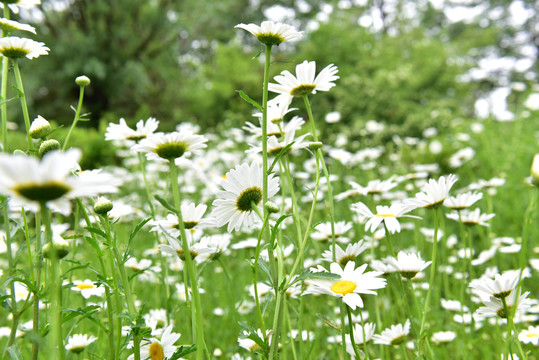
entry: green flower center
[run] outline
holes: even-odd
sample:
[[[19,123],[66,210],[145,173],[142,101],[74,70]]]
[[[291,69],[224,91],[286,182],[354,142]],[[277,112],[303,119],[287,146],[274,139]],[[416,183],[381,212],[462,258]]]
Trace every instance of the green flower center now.
[[[256,186],[247,189],[242,192],[239,196],[236,202],[236,207],[238,210],[243,212],[252,211],[252,203],[258,205],[261,201],[263,196],[262,189]]]
[[[441,206],[445,200],[445,198],[435,203],[426,205],[425,207],[424,205],[424,208],[431,209],[435,209]]]
[[[341,266],[345,266],[349,261],[354,261],[356,257],[356,255],[348,255],[346,256],[345,256],[340,259],[339,258],[339,263]]]
[[[504,307],[501,307],[496,313],[499,317],[507,319],[507,315],[508,315],[505,310]],[[507,304],[507,309],[510,314],[512,311],[512,307],[508,305]]]
[[[277,147],[272,149],[267,152],[270,154],[275,156],[279,154],[284,147],[280,146]],[[283,155],[287,154],[292,148],[293,147],[289,147]]]
[[[183,261],[186,259],[185,254],[183,249],[177,249],[176,252],[179,258]],[[193,259],[197,257],[198,255],[198,253],[194,251],[190,250],[189,252],[191,256],[191,259]]]
[[[72,189],[63,183],[53,182],[43,184],[36,184],[32,183],[28,184],[23,184],[18,186],[13,190],[23,197],[29,200],[33,201],[42,202],[46,202],[57,199],[61,197],[67,193]]]
[[[175,142],[173,143],[167,143],[158,145],[154,151],[159,157],[169,160],[172,160],[180,157],[188,150],[189,146],[186,142]]]
[[[86,347],[81,345],[82,346],[78,346],[72,347],[68,350],[71,352],[77,354],[81,353]]]
[[[291,90],[290,94],[293,96],[297,97],[301,97],[305,95],[311,94],[312,92],[316,87],[316,85],[312,84],[303,84],[299,86],[298,86]]]
[[[132,136],[128,136],[127,135],[126,140],[131,140],[137,142],[141,140],[146,138],[146,135],[134,135]]]
[[[391,345],[399,345],[404,342],[406,336],[405,335],[401,335],[401,336],[395,338],[390,341]]]
[[[399,271],[399,272],[404,278],[411,279],[415,277],[418,272],[416,271],[409,270],[405,271]]]
[[[507,290],[509,291],[504,291],[497,293],[493,294],[494,297],[501,299],[505,298],[511,294],[512,290]]]
[[[29,50],[28,49],[20,48],[2,48],[4,49],[0,49],[0,51],[5,57],[12,58],[22,58],[29,54]]]
[[[185,229],[191,229],[195,227],[197,224],[198,226],[198,222],[194,221],[184,221],[184,225]]]
[[[262,43],[268,45],[278,45],[286,40],[285,39],[285,38],[277,34],[271,33],[260,33],[256,35],[257,39]]]

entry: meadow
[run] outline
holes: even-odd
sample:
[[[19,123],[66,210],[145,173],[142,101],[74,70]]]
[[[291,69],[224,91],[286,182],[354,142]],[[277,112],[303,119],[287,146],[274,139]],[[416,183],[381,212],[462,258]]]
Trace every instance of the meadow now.
[[[19,41],[5,36],[0,40],[2,59],[2,142],[6,151],[0,156],[0,192],[2,196],[3,225],[0,264],[1,274],[0,349],[3,359],[323,359],[539,359],[539,260],[538,229],[539,165],[539,107],[521,106],[511,121],[461,116],[430,122],[413,137],[391,132],[386,124],[372,119],[361,125],[340,126],[341,113],[317,104],[347,81],[339,76],[339,65],[308,60],[277,65],[284,71],[270,78],[273,52],[279,44],[299,39],[303,34],[292,26],[268,21],[261,24],[238,24],[238,30],[259,40],[262,51],[257,58],[264,66],[258,94],[238,91],[234,101],[252,106],[241,125],[209,130],[202,124],[180,121],[172,131],[162,132],[159,119],[116,119],[94,134],[78,126],[83,119],[84,91],[92,86],[91,77],[75,77],[80,97],[71,126],[62,128],[40,116],[30,119],[18,62],[38,63],[49,51],[43,43]],[[98,169],[80,168],[89,148],[83,141],[98,135],[113,149],[113,160]],[[7,121],[8,103],[20,102],[24,128],[11,130]],[[7,95],[7,76],[16,80],[16,95]]]

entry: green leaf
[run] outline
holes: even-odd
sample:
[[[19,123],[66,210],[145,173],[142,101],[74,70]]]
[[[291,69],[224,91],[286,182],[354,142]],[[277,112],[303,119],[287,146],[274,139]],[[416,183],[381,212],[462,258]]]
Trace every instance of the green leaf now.
[[[131,243],[137,234],[142,228],[143,226],[151,220],[151,218],[148,218],[143,220],[135,227],[131,233],[127,244],[123,255],[123,261],[122,266],[128,259],[128,253]]]
[[[180,346],[177,350],[171,357],[169,360],[175,360],[179,359],[183,356],[187,355],[196,351],[197,351],[197,348],[195,344],[188,346]]]
[[[177,211],[175,207],[168,203],[165,199],[158,195],[156,195],[153,197],[167,209],[175,214],[177,213]]]
[[[291,147],[295,142],[295,141],[291,143],[282,148],[273,161],[267,172],[268,174],[272,173],[272,171],[274,167],[283,155],[286,154]]]
[[[84,236],[83,239],[87,241],[90,245],[96,252],[99,257],[103,257],[104,254],[100,247],[98,242],[93,238],[88,236]]]
[[[242,98],[244,100],[252,105],[258,109],[258,110],[263,111],[263,109],[261,105],[259,103],[252,99],[245,93],[241,90],[236,90]]]
[[[86,231],[87,230],[90,232],[98,235],[105,239],[107,239],[107,236],[105,232],[100,229],[92,227],[86,227]]]

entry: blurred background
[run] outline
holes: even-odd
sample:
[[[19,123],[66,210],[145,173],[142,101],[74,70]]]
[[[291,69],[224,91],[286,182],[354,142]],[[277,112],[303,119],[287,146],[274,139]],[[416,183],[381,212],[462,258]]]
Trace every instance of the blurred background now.
[[[36,27],[35,40],[44,42],[51,49],[50,54],[31,61],[20,61],[32,118],[40,115],[61,125],[69,125],[74,115],[69,106],[77,104],[78,88],[74,82],[76,76],[84,74],[91,78],[92,84],[86,89],[84,106],[91,120],[82,125],[102,132],[108,122],[117,122],[121,116],[131,124],[151,116],[160,120],[160,130],[173,130],[178,123],[189,121],[200,125],[203,130],[218,131],[221,126],[241,126],[252,119],[252,106],[241,100],[236,91],[241,89],[255,99],[261,99],[262,70],[261,46],[251,34],[233,27],[239,23],[258,23],[266,19],[293,24],[307,35],[299,42],[283,44],[275,49],[272,76],[287,68],[294,73],[294,66],[304,60],[316,60],[319,70],[331,63],[338,65],[340,78],[332,91],[315,99],[314,106],[319,118],[336,110],[340,115],[339,124],[330,124],[335,130],[346,129],[359,136],[369,119],[384,124],[385,135],[419,136],[426,127],[434,126],[441,131],[455,118],[511,121],[518,117],[533,118],[533,112],[539,108],[537,81],[539,34],[539,0],[341,0],[337,1],[273,0],[91,0],[42,0],[41,7],[13,16]],[[22,119],[15,117],[20,105],[11,104],[14,123],[22,124]]]

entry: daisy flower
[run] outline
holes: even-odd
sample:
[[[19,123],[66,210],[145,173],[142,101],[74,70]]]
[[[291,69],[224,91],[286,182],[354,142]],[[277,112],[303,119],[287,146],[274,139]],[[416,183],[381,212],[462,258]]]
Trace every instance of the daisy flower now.
[[[405,337],[409,334],[410,328],[410,321],[407,319],[403,326],[402,324],[393,325],[389,328],[385,329],[380,335],[374,335],[373,339],[375,344],[390,345],[398,345],[402,343],[405,339]]]
[[[470,287],[482,293],[483,297],[489,298],[487,297],[493,296],[500,299],[508,297],[516,287],[521,276],[520,274],[520,270],[511,270],[503,272],[502,274],[495,274],[493,279],[487,277],[483,277],[479,279],[472,280],[469,286]]]
[[[365,323],[365,326],[363,327],[359,324],[355,324],[353,329],[354,341],[355,345],[361,347],[372,339],[375,331],[376,325],[372,323]],[[345,338],[346,344],[346,348],[347,352],[351,355],[354,360],[355,358],[355,352],[352,343],[350,334],[346,334]],[[365,333],[365,339],[363,334],[363,333]]]
[[[489,300],[482,301],[485,306],[479,308],[476,312],[478,317],[493,317],[498,316],[505,319],[507,318],[507,316],[504,305],[501,299],[493,296],[491,296]],[[527,309],[531,307],[531,300],[527,298],[530,292],[526,292],[517,298],[517,292],[513,292],[505,298],[506,303],[508,308],[510,312],[514,311],[515,317],[524,314]]]
[[[35,28],[32,26],[25,24],[19,23],[19,22],[3,18],[0,18],[0,29],[5,32],[10,33],[8,32],[19,31],[25,31],[30,32],[34,34],[36,34]]]
[[[525,344],[532,344],[538,347],[539,343],[539,326],[529,326],[529,328],[521,331],[518,336],[519,341],[520,341]]]
[[[457,180],[457,178],[453,173],[446,177],[441,176],[438,181],[431,179],[422,187],[422,192],[416,194],[415,198],[407,199],[405,203],[418,207],[430,208],[434,209],[442,205],[447,197],[452,186]]]
[[[397,218],[402,216],[416,207],[410,204],[396,203],[391,204],[391,206],[384,206],[380,205],[376,206],[376,214],[372,213],[364,203],[360,202],[351,205],[351,209],[356,212],[365,219],[368,219],[365,226],[365,231],[370,231],[374,233],[383,221],[385,225],[390,233],[401,232],[401,227]]]
[[[355,269],[355,262],[348,262],[343,269],[338,263],[331,263],[329,273],[339,275],[340,279],[312,279],[306,280],[308,287],[304,294],[327,294],[343,299],[344,303],[351,307],[354,311],[358,307],[363,307],[363,300],[359,294],[369,294],[376,295],[375,289],[380,289],[386,287],[386,280],[378,277],[384,273],[375,271],[364,273],[367,263]],[[325,268],[319,265],[316,272],[328,272]]]
[[[475,225],[479,225],[487,227],[491,226],[486,222],[496,216],[493,214],[481,214],[480,208],[477,208],[472,211],[466,210],[461,210],[460,214],[455,212],[447,214],[446,213],[446,217],[452,220],[457,221],[461,221],[463,224],[471,226]]]
[[[235,26],[235,28],[240,28],[246,30],[256,37],[262,43],[266,45],[278,45],[283,42],[294,40],[301,38],[304,32],[297,31],[295,27],[281,23],[276,23],[272,21],[263,21],[260,26],[252,23],[250,24],[245,24],[241,23]]]
[[[309,133],[299,136],[295,139],[295,130],[290,130],[284,133],[284,137],[281,141],[278,136],[270,136],[267,140],[268,154],[275,156],[277,156],[285,147],[289,146],[286,152],[286,154],[294,150],[297,150],[306,148],[310,145],[306,142],[304,142],[305,137],[309,136]],[[247,152],[258,153],[262,153],[262,147],[255,145],[250,145],[253,147]]]
[[[213,253],[217,252],[217,248],[210,247],[210,237],[204,237],[197,241],[193,237],[189,237],[187,241],[191,258],[196,260],[197,262],[201,262],[205,260]],[[182,245],[178,239],[170,235],[166,235],[169,245],[159,244],[158,246],[161,251],[170,255],[174,256],[178,256],[181,260],[185,261],[184,249]]]
[[[211,215],[215,220],[216,227],[220,227],[228,223],[227,231],[238,230],[244,225],[249,228],[261,221],[252,206],[256,206],[262,213],[262,199],[263,173],[261,165],[256,162],[249,164],[242,164],[229,171],[221,185],[223,189],[217,192],[217,199],[213,201],[214,208]],[[271,174],[268,177],[268,198],[273,197],[279,191],[279,180]]]
[[[49,152],[40,160],[34,157],[22,155],[0,154],[0,193],[10,196],[16,204],[34,212],[39,210],[41,204],[46,204],[50,209],[66,215],[70,212],[71,206],[69,199],[84,197],[92,197],[102,193],[108,193],[117,192],[120,183],[116,178],[98,171],[80,171],[76,176],[72,173],[79,168],[78,162],[81,156],[80,150],[72,149],[65,152],[53,151]]]
[[[454,210],[462,210],[468,208],[483,197],[483,193],[471,192],[467,192],[465,193],[459,194],[455,196],[449,196],[444,202],[444,206]]]
[[[168,162],[186,156],[190,156],[191,153],[198,154],[202,148],[207,147],[206,143],[208,139],[203,136],[186,131],[181,132],[163,133],[155,133],[143,139],[131,148],[135,151],[145,153],[148,160],[156,160]]]
[[[136,129],[131,129],[126,123],[125,119],[121,118],[118,124],[109,123],[105,135],[105,140],[112,140],[120,143],[124,142],[130,147],[141,140],[146,138],[154,133],[157,129],[159,122],[156,118],[149,117],[146,122],[139,120],[136,125]]]
[[[89,336],[86,334],[74,334],[68,338],[68,342],[65,348],[69,351],[73,353],[78,354],[85,350],[90,344],[97,340],[97,338],[93,336]]]
[[[432,334],[431,339],[432,342],[436,344],[443,343],[451,342],[452,341],[456,338],[457,334],[455,332],[451,331],[440,331]]]
[[[207,209],[206,204],[196,204],[192,202],[188,202],[181,205],[181,210],[184,226],[186,230],[193,230],[203,228],[213,223],[212,219],[204,219],[202,218]],[[176,238],[180,236],[178,217],[173,214],[168,214],[166,218],[167,219],[150,221],[149,223],[152,227],[151,231],[155,231],[160,232],[165,231],[170,235]]]
[[[391,266],[397,271],[404,277],[408,279],[414,278],[419,272],[423,270],[427,267],[433,262],[429,261],[426,262],[422,260],[419,253],[399,251],[397,258],[391,257],[387,258],[387,263]]]
[[[337,195],[335,198],[339,200],[350,197],[360,195],[369,195],[380,194],[388,191],[392,189],[398,185],[398,182],[393,181],[392,179],[384,180],[380,180],[376,179],[376,180],[369,181],[367,185],[363,186],[353,181],[349,181],[349,185],[353,188],[342,193]]]
[[[166,359],[171,357],[176,351],[177,347],[173,345],[178,341],[182,334],[172,333],[173,326],[169,325],[164,331],[160,339],[152,338],[148,340],[145,344],[140,347],[140,359]],[[128,360],[134,360],[134,353],[128,357]]]
[[[316,63],[313,61],[309,62],[304,60],[304,62],[296,66],[296,76],[292,75],[289,71],[285,70],[281,74],[274,77],[277,84],[270,82],[268,90],[275,93],[282,94],[284,98],[295,97],[299,97],[320,91],[328,91],[335,85],[334,81],[340,77],[334,75],[339,71],[335,65],[331,64],[327,66],[315,77],[316,67]]]
[[[74,291],[80,292],[83,297],[87,299],[91,296],[95,296],[102,297],[106,289],[102,286],[94,284],[92,280],[87,279],[83,281],[77,280],[73,280],[73,284],[76,285],[70,288]]]
[[[366,249],[368,248],[368,245],[364,244],[362,239],[358,243],[354,244],[349,244],[344,251],[339,245],[335,245],[336,260],[341,266],[345,266],[349,261],[354,261],[358,255],[362,253]],[[333,253],[332,249],[325,251],[322,255],[324,261],[333,262]]]
[[[252,339],[252,337],[256,337],[261,341],[266,342],[265,338],[261,330],[257,329],[255,334],[247,333],[249,332],[244,331],[243,336],[238,339],[239,346],[253,353],[263,353],[264,349],[257,342]],[[267,343],[271,343],[271,334],[272,334],[271,330],[266,330],[266,335]]]
[[[270,113],[271,107],[268,106],[268,114],[267,135],[268,137],[272,136],[276,136],[278,137],[284,135],[290,131],[298,131],[305,122],[304,119],[298,116],[295,116],[287,122],[283,122],[281,115],[274,114]],[[259,119],[260,126],[256,126],[248,121],[243,129],[248,132],[257,137],[262,137],[262,131],[261,124],[262,122],[261,113]],[[256,117],[260,114],[255,114]]]
[[[41,55],[48,55],[49,48],[45,46],[45,44],[41,42],[37,42],[33,40],[25,38],[13,37],[5,37],[0,39],[0,54],[6,57],[13,59],[17,59],[25,57],[29,59],[37,58]]]

